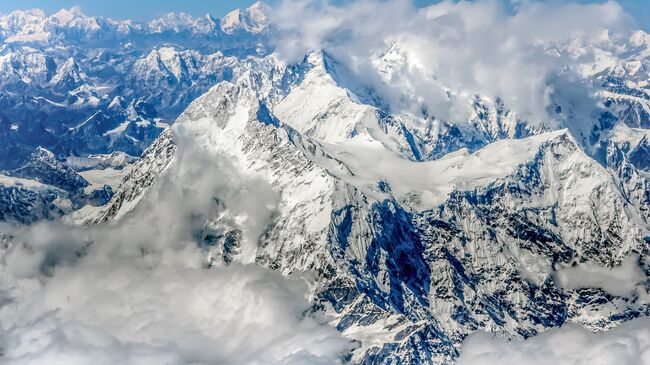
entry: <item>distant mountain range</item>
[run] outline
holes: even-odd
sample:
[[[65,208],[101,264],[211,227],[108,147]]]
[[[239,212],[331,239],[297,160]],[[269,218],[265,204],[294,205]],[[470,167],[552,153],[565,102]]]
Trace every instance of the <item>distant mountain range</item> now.
[[[16,11],[0,17],[0,103],[2,111],[0,115],[0,153],[6,156],[0,163],[0,168],[13,168],[38,145],[47,148],[62,156],[123,151],[136,156],[193,100],[219,81],[230,80],[242,71],[241,61],[248,56],[261,56],[270,52],[265,47],[267,21],[264,13],[266,5],[258,3],[247,9],[233,11],[220,20],[209,16],[195,19],[185,14],[170,14],[145,24],[86,16],[77,9],[62,10],[48,17],[38,10]]]

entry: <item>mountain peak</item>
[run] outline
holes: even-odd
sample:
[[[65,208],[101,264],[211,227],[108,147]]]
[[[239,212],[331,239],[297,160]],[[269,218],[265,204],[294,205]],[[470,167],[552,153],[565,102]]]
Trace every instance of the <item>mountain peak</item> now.
[[[109,110],[116,112],[120,112],[124,110],[123,103],[124,99],[120,96],[115,96],[112,100],[108,107]]]
[[[150,30],[155,33],[161,33],[166,31],[170,31],[179,32],[191,28],[194,23],[195,23],[195,19],[189,14],[182,12],[171,12],[159,18],[152,20],[147,24]]]
[[[156,51],[162,61],[167,61],[173,58],[178,56],[178,51],[172,46],[168,46],[170,47],[161,47],[158,49]]]
[[[9,17],[18,18],[22,18],[27,16],[39,18],[43,19],[47,17],[47,16],[44,10],[37,8],[34,8],[30,9],[24,9],[26,10],[21,9],[15,10],[8,14]]]
[[[238,31],[244,31],[254,33],[261,33],[269,23],[268,16],[269,6],[261,1],[259,1],[244,9],[236,9],[225,15],[221,20],[221,30],[227,33],[232,33]]]
[[[650,35],[644,31],[640,30],[638,30],[631,35],[629,39],[629,43],[633,46],[636,47],[645,46],[649,46],[650,44]]]
[[[11,174],[18,177],[32,179],[67,191],[74,192],[79,191],[90,184],[73,170],[58,159],[52,152],[45,148],[38,146],[20,167],[12,171]]]
[[[81,71],[79,66],[73,57],[69,57],[58,69],[51,81],[52,85],[62,87],[75,88],[83,83],[85,78]]]
[[[203,15],[203,17],[197,18],[192,27],[194,32],[197,33],[207,34],[215,31],[218,27],[219,20],[210,14]]]
[[[61,24],[67,23],[75,19],[75,18],[86,17],[79,6],[75,6],[69,9],[62,9],[55,13],[49,18],[55,20]]]
[[[268,4],[262,1],[256,1],[256,2],[252,4],[247,8],[245,9],[247,10],[251,13],[256,13],[266,15],[271,8]]]
[[[32,153],[29,158],[29,160],[52,160],[52,161],[56,160],[54,153],[53,153],[47,149],[41,146],[38,146]]]

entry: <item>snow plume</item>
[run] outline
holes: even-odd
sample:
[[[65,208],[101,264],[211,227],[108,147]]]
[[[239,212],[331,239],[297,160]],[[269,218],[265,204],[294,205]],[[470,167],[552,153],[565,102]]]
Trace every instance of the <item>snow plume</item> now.
[[[350,348],[350,343],[325,323],[326,319],[309,313],[310,282],[299,277],[287,277],[251,264],[236,262],[227,267],[208,267],[207,253],[196,238],[209,216],[214,216],[225,205],[244,229],[246,244],[253,245],[274,212],[277,198],[262,180],[241,175],[226,156],[217,156],[191,143],[191,134],[178,129],[179,153],[177,159],[153,189],[145,202],[117,223],[80,228],[50,222],[28,227],[2,227],[4,243],[0,249],[0,364],[336,364]]]
[[[502,340],[495,339],[490,335],[483,332],[472,335],[464,342],[460,358],[456,365],[544,365],[548,364],[561,365],[607,365],[611,364],[630,365],[650,364],[650,318],[640,318],[623,324],[616,328],[604,333],[591,333],[582,328],[571,325],[557,329],[553,329],[527,340],[517,340],[509,342]]]
[[[304,53],[323,50],[348,67],[392,108],[414,111],[424,109],[436,117],[454,122],[464,121],[469,115],[469,106],[476,94],[491,98],[498,97],[524,119],[556,127],[561,118],[591,118],[598,107],[587,84],[583,85],[570,66],[593,62],[596,56],[588,44],[603,46],[616,34],[626,34],[631,27],[631,19],[617,3],[579,4],[560,2],[521,2],[513,7],[496,0],[468,1],[446,1],[419,9],[414,8],[409,0],[360,0],[336,5],[332,2],[315,0],[287,1],[275,7],[270,16],[278,34],[275,41],[279,54],[290,61],[298,61]],[[572,82],[573,91],[568,99],[556,94],[558,81]],[[572,109],[572,115],[557,115],[561,109]]]

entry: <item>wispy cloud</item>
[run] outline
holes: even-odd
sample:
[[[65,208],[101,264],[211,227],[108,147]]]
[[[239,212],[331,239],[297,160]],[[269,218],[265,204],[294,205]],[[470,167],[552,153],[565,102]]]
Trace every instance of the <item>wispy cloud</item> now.
[[[467,117],[467,105],[476,93],[489,97],[499,97],[523,117],[532,121],[548,121],[556,116],[548,113],[560,74],[567,74],[561,81],[572,80],[568,66],[593,61],[594,57],[589,48],[579,49],[584,44],[600,44],[606,42],[606,30],[624,32],[631,27],[631,19],[616,2],[583,5],[557,2],[548,3],[534,2],[521,3],[512,10],[499,1],[447,1],[422,8],[414,8],[408,0],[361,0],[335,5],[327,1],[282,1],[273,11],[271,18],[279,31],[275,40],[279,53],[288,60],[296,60],[306,52],[325,50],[351,68],[357,76],[376,91],[394,107],[418,110],[423,106],[437,117],[458,122]],[[595,101],[590,101],[588,89],[572,94],[569,103],[590,102],[589,108],[595,107]],[[587,87],[575,82],[574,87]]]
[[[566,289],[571,290],[582,288],[600,288],[613,295],[622,296],[630,296],[637,287],[643,292],[642,284],[646,276],[638,264],[639,259],[638,255],[629,255],[620,265],[610,269],[591,263],[583,263],[572,267],[560,268],[554,274],[556,282],[562,287]]]

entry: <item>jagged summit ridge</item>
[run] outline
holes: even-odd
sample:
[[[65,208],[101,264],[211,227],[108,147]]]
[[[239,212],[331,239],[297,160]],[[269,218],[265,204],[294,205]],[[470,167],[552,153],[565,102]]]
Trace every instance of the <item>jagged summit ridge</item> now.
[[[232,34],[236,32],[260,33],[264,31],[268,24],[268,16],[269,6],[262,2],[258,2],[244,9],[237,9],[227,14],[221,19],[215,18],[208,14],[197,18],[185,13],[169,13],[161,17],[142,24],[131,20],[116,20],[108,18],[85,15],[79,7],[61,10],[49,16],[42,11],[37,9],[24,11],[19,10],[0,16],[0,31],[6,43],[54,42],[71,41],[89,41],[107,39],[116,36],[123,37],[133,34],[149,34],[190,32],[196,34]],[[76,38],[80,33],[82,38]]]

